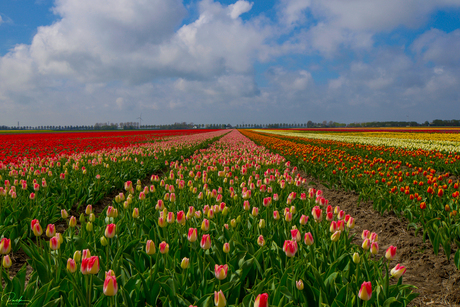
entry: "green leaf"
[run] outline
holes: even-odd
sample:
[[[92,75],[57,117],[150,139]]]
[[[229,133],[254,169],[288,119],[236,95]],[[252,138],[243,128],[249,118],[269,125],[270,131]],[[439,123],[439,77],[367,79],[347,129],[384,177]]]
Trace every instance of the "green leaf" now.
[[[391,297],[389,298],[383,303],[383,307],[390,307],[391,304],[398,301],[396,299],[395,297]]]

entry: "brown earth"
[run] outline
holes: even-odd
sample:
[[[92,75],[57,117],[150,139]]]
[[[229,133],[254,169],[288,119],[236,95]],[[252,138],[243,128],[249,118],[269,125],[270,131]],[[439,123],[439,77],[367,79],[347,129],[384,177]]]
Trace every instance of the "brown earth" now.
[[[409,306],[460,306],[460,272],[453,263],[453,254],[449,262],[441,247],[438,256],[434,254],[432,246],[428,239],[423,243],[422,235],[415,236],[413,229],[407,230],[408,221],[404,218],[400,219],[392,212],[381,214],[373,209],[372,202],[361,203],[357,205],[359,195],[356,193],[327,188],[315,179],[301,172],[301,175],[309,182],[308,186],[324,191],[324,197],[329,200],[329,205],[338,206],[347,214],[349,214],[356,219],[355,228],[351,231],[357,234],[353,242],[361,246],[361,234],[364,229],[377,233],[380,250],[379,254],[383,255],[388,247],[392,245],[397,247],[396,259],[391,262],[391,268],[399,263],[405,266],[407,270],[403,277],[403,283],[413,285],[418,288],[414,291],[420,294]]]

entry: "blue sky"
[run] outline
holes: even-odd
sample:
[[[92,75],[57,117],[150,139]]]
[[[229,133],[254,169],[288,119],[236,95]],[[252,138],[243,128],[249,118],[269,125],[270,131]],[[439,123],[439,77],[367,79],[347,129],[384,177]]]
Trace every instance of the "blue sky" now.
[[[145,1],[123,0],[8,0],[0,3],[0,125],[14,125],[19,121],[25,125],[89,125],[99,122],[133,122],[142,111],[145,124],[161,124],[185,121],[199,123],[261,123],[321,121],[354,122],[397,120],[413,120],[418,121],[459,118],[460,88],[460,0],[435,0],[421,3],[415,0],[359,0],[341,1],[297,0],[231,1],[157,0]]]

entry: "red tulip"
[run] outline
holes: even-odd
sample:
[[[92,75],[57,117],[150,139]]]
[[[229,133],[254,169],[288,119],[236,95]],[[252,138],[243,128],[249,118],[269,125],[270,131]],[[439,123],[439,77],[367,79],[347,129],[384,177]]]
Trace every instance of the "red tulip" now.
[[[6,238],[3,238],[0,242],[0,254],[1,254],[5,255],[10,253],[11,249],[11,240]]]
[[[254,307],[268,307],[268,294],[266,293],[262,293],[264,294],[259,294],[256,299],[254,303]]]

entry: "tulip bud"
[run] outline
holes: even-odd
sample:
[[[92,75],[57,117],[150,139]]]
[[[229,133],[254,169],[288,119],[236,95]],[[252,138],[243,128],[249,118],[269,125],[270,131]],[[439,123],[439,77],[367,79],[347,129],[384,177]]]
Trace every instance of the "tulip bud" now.
[[[364,250],[368,250],[369,249],[371,244],[370,239],[366,238],[363,242],[362,247]]]
[[[260,235],[257,240],[257,244],[262,247],[265,245],[265,240],[263,236],[261,235]]]
[[[390,246],[387,250],[385,255],[386,259],[391,260],[389,261],[394,260],[395,256],[396,256],[396,252],[397,248],[394,246]]]
[[[184,226],[186,221],[185,214],[183,211],[179,211],[177,214],[177,223],[183,226]]]
[[[82,224],[83,223],[87,220],[86,219],[83,213],[82,213],[79,218],[79,220]]]
[[[206,235],[203,235],[201,240],[200,245],[202,249],[210,249],[211,247],[211,239],[209,234],[204,234]]]
[[[370,300],[372,296],[372,289],[371,282],[363,282],[361,286],[361,288],[358,294],[358,297],[363,300],[366,301]]]
[[[1,254],[5,255],[10,253],[11,249],[11,240],[6,238],[3,238],[0,242],[0,254]]]
[[[341,231],[336,231],[331,237],[331,241],[335,242],[339,240],[341,233]]]
[[[362,239],[365,240],[365,239],[370,237],[370,231],[368,230],[363,230],[362,235]]]
[[[229,253],[230,251],[230,247],[229,243],[224,243],[223,248],[223,252],[225,253]]]
[[[209,229],[209,221],[206,219],[204,219],[201,226],[202,231],[208,231]]]
[[[257,207],[253,207],[252,212],[252,216],[256,217],[259,213],[259,209]]]
[[[50,238],[55,236],[56,233],[55,226],[54,224],[48,224],[46,231],[46,236]]]
[[[291,232],[291,237],[293,241],[300,242],[301,240],[301,235],[299,230],[297,229],[292,229]]]
[[[299,223],[302,225],[306,225],[308,221],[308,216],[304,215],[303,214],[300,218]]]
[[[266,293],[262,293],[264,294],[259,294],[256,299],[254,303],[254,307],[268,307],[268,294]]]
[[[274,211],[273,214],[274,220],[276,220],[276,221],[280,219],[280,216],[278,211]]]
[[[378,234],[374,232],[372,232],[370,236],[371,243],[372,242],[377,242],[378,240]]]
[[[74,252],[73,259],[76,262],[80,262],[81,258],[81,252],[82,251],[78,250]]]
[[[77,269],[75,260],[71,258],[69,258],[67,262],[67,270],[71,273],[77,272],[76,271]]]
[[[89,221],[86,225],[86,230],[89,232],[93,231],[93,224],[90,222]]]
[[[259,224],[259,228],[263,229],[263,227],[264,229],[266,225],[265,224],[265,220],[264,219],[260,219]]]
[[[84,249],[86,250],[83,250],[82,254],[82,258],[84,259],[92,257],[91,256],[91,254],[89,249]]]
[[[92,222],[94,222],[96,218],[94,214],[95,213],[90,213],[89,217],[89,221]]]
[[[230,225],[234,228],[236,227],[236,221],[237,220],[233,219],[230,221]]]
[[[298,248],[297,243],[296,241],[285,240],[283,247],[283,251],[285,252],[287,257],[294,257],[296,252],[297,252]]]
[[[51,249],[53,250],[57,250],[61,247],[60,246],[59,238],[55,236],[56,237],[52,237],[49,242],[50,246]]]
[[[68,218],[68,214],[66,210],[64,209],[62,209],[61,212],[61,216],[63,219],[67,219]]]
[[[347,223],[347,228],[352,229],[355,227],[355,219],[352,217],[350,217]]]
[[[359,254],[355,252],[356,253],[354,253],[352,258],[354,263],[356,264],[360,263],[360,258]]]
[[[195,242],[197,239],[197,229],[195,228],[189,228],[187,239],[191,242]]]
[[[215,268],[215,277],[220,280],[226,279],[228,270],[228,266],[227,264],[223,265],[217,265],[216,263]]]
[[[87,205],[86,210],[85,208],[85,212],[87,215],[91,214],[93,209],[92,210],[92,205]]]
[[[114,296],[117,294],[118,288],[117,282],[116,280],[115,273],[111,270],[109,270],[109,271],[105,273],[105,280],[103,286],[103,291],[104,295],[109,296]]]
[[[169,252],[169,244],[168,244],[164,241],[162,242],[161,242],[159,246],[160,248],[160,252],[161,254],[165,254]]]
[[[314,240],[312,234],[309,232],[305,234],[304,239],[304,243],[309,246],[313,244],[314,242]]]
[[[132,217],[136,219],[139,218],[139,210],[138,208],[134,208],[132,215]]]
[[[403,266],[399,264],[397,264],[390,272],[391,276],[396,278],[400,278],[406,271],[406,268]]]
[[[76,227],[76,223],[77,223],[75,216],[71,216],[69,220],[69,227],[74,228],[72,227]]]
[[[184,257],[181,262],[181,268],[183,269],[187,269],[189,266],[190,262],[189,258]]]
[[[106,246],[108,245],[108,241],[106,237],[104,236],[103,235],[100,239],[101,244],[102,246]]]
[[[372,242],[370,250],[371,254],[376,255],[378,253],[379,249],[378,243],[376,242]]]
[[[215,291],[214,294],[214,302],[216,307],[225,307],[226,305],[226,299],[221,289],[219,292]]]
[[[303,290],[304,288],[304,284],[301,278],[300,280],[296,281],[296,288],[299,290]]]
[[[42,227],[40,225],[38,220],[37,219],[33,219],[31,223],[31,228],[35,236],[37,236],[37,237],[42,235],[43,231]]]
[[[4,255],[2,261],[2,265],[3,267],[8,269],[9,268],[12,266],[12,262],[10,256],[8,255]]]
[[[114,237],[116,232],[116,224],[110,223],[112,224],[107,225],[105,232],[105,237],[109,238],[109,239]]]
[[[154,242],[152,240],[148,240],[146,244],[146,252],[148,255],[152,255],[156,253],[156,248]]]

